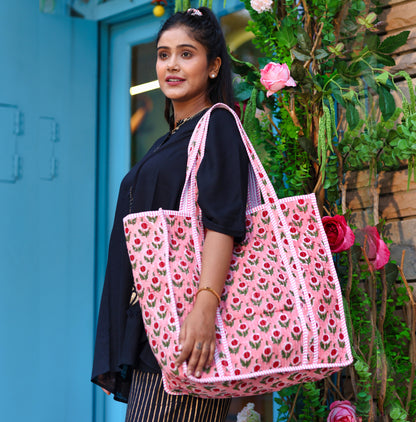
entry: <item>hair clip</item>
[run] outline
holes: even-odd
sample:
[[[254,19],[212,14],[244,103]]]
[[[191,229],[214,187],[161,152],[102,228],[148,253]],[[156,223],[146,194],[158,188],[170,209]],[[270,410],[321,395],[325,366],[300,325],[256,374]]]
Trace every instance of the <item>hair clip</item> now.
[[[202,12],[200,10],[193,8],[189,8],[186,13],[191,15],[194,16],[202,16]]]

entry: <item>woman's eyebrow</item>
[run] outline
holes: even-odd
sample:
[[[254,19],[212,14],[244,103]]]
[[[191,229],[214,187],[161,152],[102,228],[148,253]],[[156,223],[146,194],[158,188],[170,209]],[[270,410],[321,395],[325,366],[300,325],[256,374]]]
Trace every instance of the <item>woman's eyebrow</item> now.
[[[194,45],[190,44],[181,44],[175,47],[180,48],[191,48],[195,50],[197,49]],[[157,50],[162,49],[169,49],[172,47],[164,46],[159,46],[158,45]]]

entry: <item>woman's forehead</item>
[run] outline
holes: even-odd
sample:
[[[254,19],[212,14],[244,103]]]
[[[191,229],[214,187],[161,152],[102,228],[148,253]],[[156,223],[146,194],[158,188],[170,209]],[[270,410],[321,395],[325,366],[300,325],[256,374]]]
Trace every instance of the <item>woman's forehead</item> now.
[[[196,40],[192,35],[191,31],[185,26],[181,25],[176,27],[171,28],[163,32],[160,37],[157,46],[158,48],[162,46],[168,46],[170,47],[184,45],[192,45],[198,48],[202,47],[206,48]]]

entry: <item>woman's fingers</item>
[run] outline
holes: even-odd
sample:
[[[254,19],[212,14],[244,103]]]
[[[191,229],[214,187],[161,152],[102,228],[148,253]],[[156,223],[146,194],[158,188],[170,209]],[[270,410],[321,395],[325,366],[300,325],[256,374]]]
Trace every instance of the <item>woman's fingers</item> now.
[[[186,336],[186,328],[185,323],[180,330],[179,341],[179,349],[182,351],[176,361],[176,366],[180,366],[181,364],[187,360],[191,353],[193,345]]]
[[[212,364],[214,360],[214,356],[215,352],[216,344],[215,342],[211,342],[210,347],[210,351],[208,359],[205,365],[208,368]]]
[[[206,343],[196,340],[198,341],[185,341],[182,346],[182,350],[180,355],[176,361],[176,365],[180,366],[183,362],[188,361],[187,369],[188,375],[195,375],[196,377],[200,377],[204,368],[209,367],[213,361],[215,349],[215,342]]]
[[[176,365],[180,367],[186,360],[188,364],[187,369],[188,375],[200,376],[204,368],[210,365],[213,359],[215,348],[215,326],[214,317],[208,322],[206,317],[194,309],[186,318],[181,328],[179,336],[180,354],[176,361]]]
[[[198,363],[196,365],[194,373],[196,377],[200,377],[204,368],[209,367],[211,362],[212,362],[212,359],[210,360],[212,345],[211,347],[210,343],[205,343],[202,348]],[[214,351],[215,349],[215,343],[214,345]]]
[[[200,341],[196,341],[194,344],[188,363],[188,375],[194,375],[198,376],[196,370],[200,361],[203,354],[203,343]]]

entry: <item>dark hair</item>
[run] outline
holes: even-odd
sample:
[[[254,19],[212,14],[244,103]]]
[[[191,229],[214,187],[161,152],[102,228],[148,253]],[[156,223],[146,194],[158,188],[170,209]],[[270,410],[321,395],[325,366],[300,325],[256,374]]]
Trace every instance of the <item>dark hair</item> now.
[[[157,36],[156,44],[164,32],[173,28],[182,26],[189,30],[189,34],[198,42],[204,46],[207,52],[207,61],[209,65],[216,57],[220,57],[221,61],[221,66],[217,78],[209,79],[208,96],[212,104],[220,102],[225,103],[234,109],[234,101],[232,85],[231,67],[225,40],[221,27],[214,13],[209,8],[203,7],[196,9],[190,9],[186,12],[177,12],[167,19],[162,26]],[[173,109],[171,100],[166,97],[165,112],[165,118],[171,127],[173,124]]]

